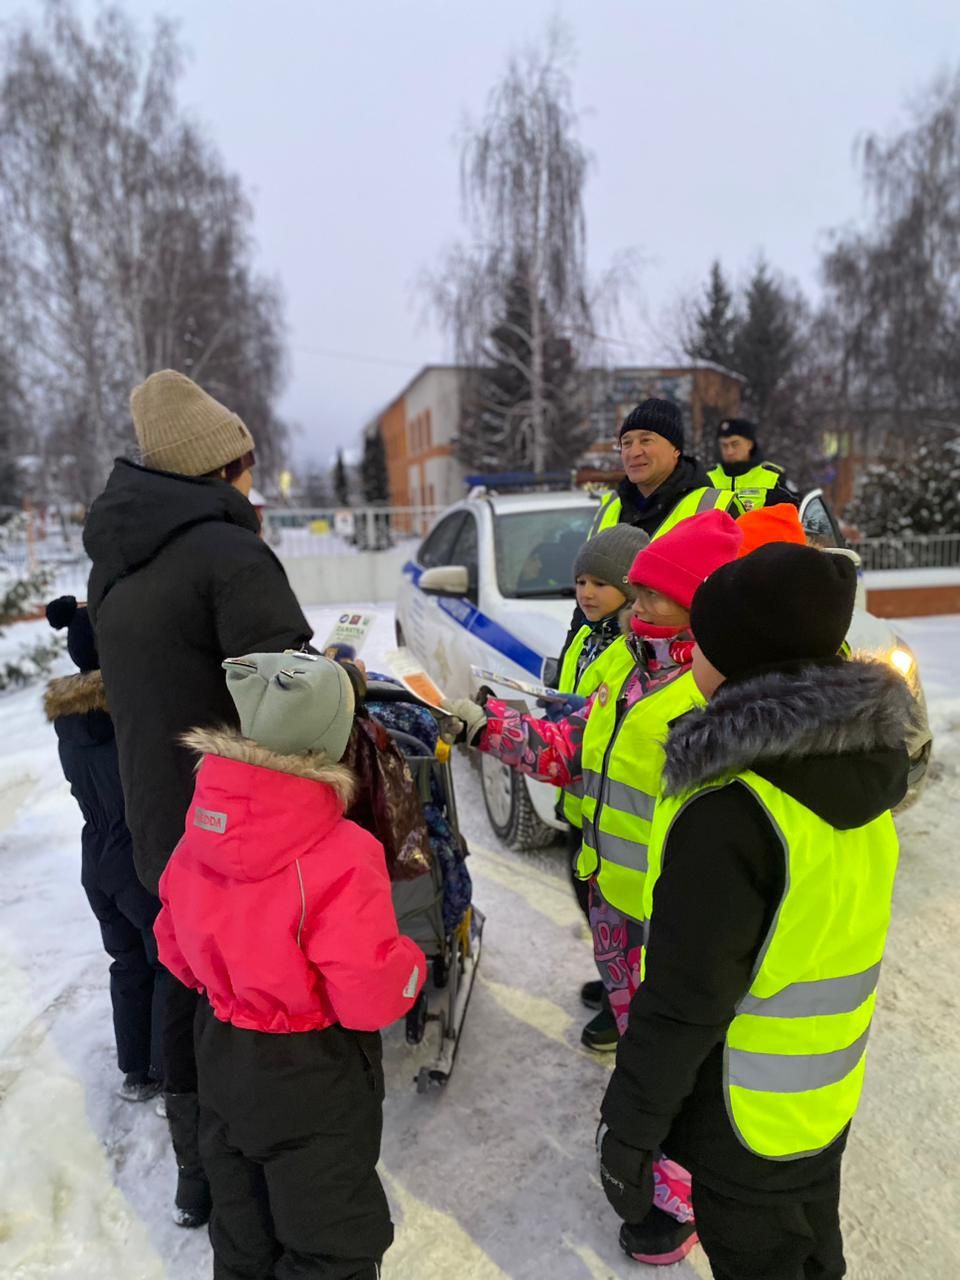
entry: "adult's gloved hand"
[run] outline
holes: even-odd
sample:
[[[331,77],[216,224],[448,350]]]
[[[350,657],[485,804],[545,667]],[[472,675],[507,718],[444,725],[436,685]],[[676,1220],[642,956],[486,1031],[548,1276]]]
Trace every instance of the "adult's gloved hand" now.
[[[588,698],[571,693],[562,700],[547,698],[538,699],[536,705],[544,709],[544,718],[552,722],[556,722],[566,718],[573,714],[587,703]]]
[[[442,738],[450,744],[461,743],[472,745],[487,723],[487,715],[480,704],[469,699],[444,699],[443,707],[449,714],[439,722],[439,731]]]
[[[653,1153],[626,1144],[614,1135],[602,1122],[597,1131],[596,1143],[600,1161],[601,1180],[607,1199],[621,1220],[627,1223],[639,1223],[646,1215],[654,1202]]]

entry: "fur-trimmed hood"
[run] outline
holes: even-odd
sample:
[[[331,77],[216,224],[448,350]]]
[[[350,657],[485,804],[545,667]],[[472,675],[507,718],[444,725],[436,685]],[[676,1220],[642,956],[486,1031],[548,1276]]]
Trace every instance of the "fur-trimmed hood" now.
[[[244,737],[234,729],[197,728],[182,736],[182,743],[201,757],[211,755],[324,784],[333,789],[343,810],[348,808],[355,794],[357,782],[351,771],[342,763],[330,761],[323,753],[311,753],[300,755],[282,755]]]
[[[98,669],[51,680],[47,686],[44,698],[44,708],[47,719],[51,722],[63,716],[74,715],[84,715],[92,711],[109,712],[102,675]]]
[[[689,713],[674,725],[667,740],[663,781],[665,794],[678,794],[749,769],[759,773],[840,828],[860,825],[903,800],[909,759],[905,744],[917,730],[921,713],[904,679],[882,662],[858,659],[803,667],[793,671],[775,671],[723,685],[705,708]]]

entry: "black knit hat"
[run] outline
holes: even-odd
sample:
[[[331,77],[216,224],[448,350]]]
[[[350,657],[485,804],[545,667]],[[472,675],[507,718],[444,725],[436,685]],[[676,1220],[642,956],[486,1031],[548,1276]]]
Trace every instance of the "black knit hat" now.
[[[720,422],[717,432],[717,438],[741,437],[757,444],[757,428],[756,424],[746,419],[738,418],[728,418]]]
[[[47,620],[54,629],[61,630],[67,627],[67,647],[70,656],[82,673],[99,669],[100,663],[92,627],[86,607],[80,607],[73,596],[63,596],[49,603],[46,607]]]
[[[717,670],[729,679],[759,670],[805,661],[823,661],[836,656],[849,628],[857,589],[857,571],[851,559],[811,547],[773,542],[715,571],[697,591],[692,601],[691,628],[700,649]]]
[[[682,414],[678,406],[673,402],[665,399],[649,398],[632,409],[621,425],[618,435],[619,440],[626,431],[648,431],[662,436],[672,445],[682,452],[684,444],[684,431]]]

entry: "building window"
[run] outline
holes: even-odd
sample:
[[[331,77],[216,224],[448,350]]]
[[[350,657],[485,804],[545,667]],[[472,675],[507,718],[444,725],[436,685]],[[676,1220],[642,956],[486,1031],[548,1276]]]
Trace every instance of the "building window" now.
[[[431,412],[428,408],[424,413],[423,417],[424,421],[424,449],[430,449],[432,442],[432,433]]]

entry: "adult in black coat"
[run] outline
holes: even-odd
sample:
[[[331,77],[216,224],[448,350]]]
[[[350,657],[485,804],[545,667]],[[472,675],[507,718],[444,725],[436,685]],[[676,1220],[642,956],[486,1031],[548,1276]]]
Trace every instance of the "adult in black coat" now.
[[[185,376],[167,369],[154,374],[131,395],[131,411],[144,466],[118,459],[102,495],[92,504],[83,539],[93,563],[87,595],[116,732],[122,780],[137,869],[143,884],[155,894],[165,865],[181,836],[193,789],[194,759],[179,742],[186,730],[202,726],[239,725],[221,668],[222,660],[251,652],[302,648],[313,635],[279,561],[259,536],[259,518],[247,498],[253,483],[254,440],[241,420]],[[170,979],[164,1030],[164,1084],[172,1137],[180,1171],[174,1218],[182,1226],[200,1226],[209,1216],[209,1196],[197,1146],[196,1065],[192,1037],[197,995]]]
[[[84,817],[81,839],[81,882],[100,929],[104,947],[110,958],[110,988],[118,1066],[125,1078],[118,1092],[128,1101],[146,1101],[159,1091],[162,1069],[161,1038],[166,972],[159,963],[153,929],[160,902],[140,884],[133,862],[131,837],[127,827],[114,730],[107,703],[88,614],[72,597],[63,597],[47,605],[47,618],[55,629],[67,628],[69,651],[80,673],[52,680],[45,691],[45,711],[58,736],[61,765]]]

